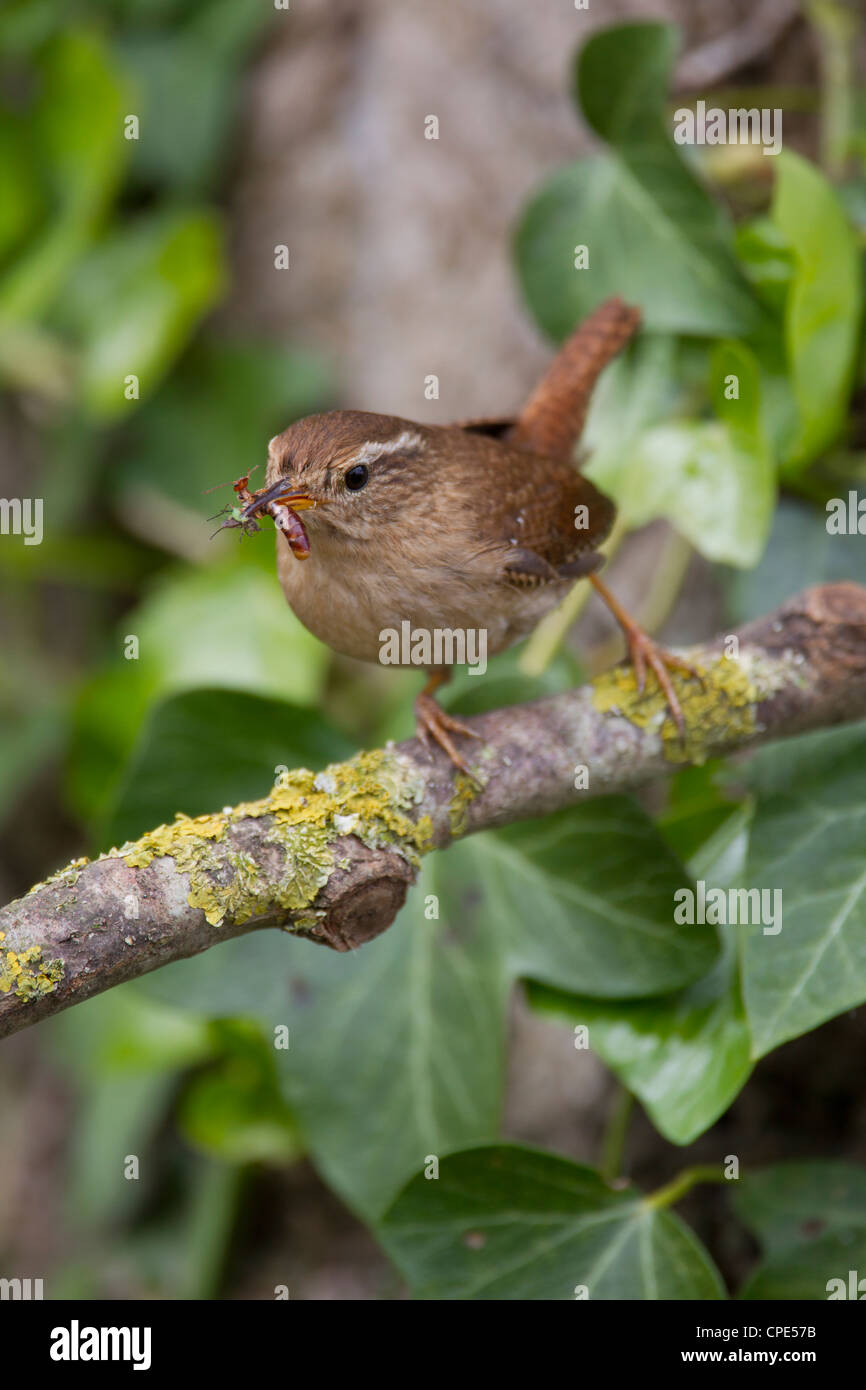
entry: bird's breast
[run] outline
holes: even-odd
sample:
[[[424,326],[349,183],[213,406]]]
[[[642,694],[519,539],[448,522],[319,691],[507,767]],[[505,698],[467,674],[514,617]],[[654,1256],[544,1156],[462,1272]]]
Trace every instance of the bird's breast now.
[[[467,650],[478,650],[482,632],[486,655],[493,655],[526,634],[541,615],[561,596],[556,585],[547,586],[549,591],[521,594],[492,578],[424,562],[420,557],[396,570],[379,554],[355,553],[319,543],[312,537],[310,558],[299,562],[278,536],[278,574],[286,598],[297,617],[314,635],[338,652],[367,662],[404,665],[425,664],[407,653],[425,649],[406,640],[407,624],[409,633],[429,634],[434,641],[437,633],[464,633]]]

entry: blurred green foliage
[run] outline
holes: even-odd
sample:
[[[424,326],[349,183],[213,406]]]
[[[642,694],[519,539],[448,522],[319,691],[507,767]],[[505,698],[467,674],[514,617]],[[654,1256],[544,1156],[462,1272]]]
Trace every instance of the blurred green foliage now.
[[[570,1297],[583,1263],[603,1262],[605,1283],[592,1296],[714,1298],[724,1293],[710,1256],[675,1216],[562,1159],[499,1145],[508,993],[519,978],[539,1012],[590,1029],[591,1044],[672,1144],[688,1145],[714,1124],[746,1083],[756,1057],[866,999],[862,857],[866,728],[764,751],[745,772],[717,764],[676,774],[657,818],[620,798],[471,840],[429,860],[395,927],[349,959],[269,932],[233,940],[77,1008],[42,1029],[72,1073],[81,1104],[70,1161],[70,1208],[79,1224],[82,1261],[64,1272],[65,1290],[97,1294],[110,1282],[173,1297],[216,1294],[247,1171],[309,1153],[333,1189],[372,1226],[415,1291],[426,1296]],[[10,3],[0,16],[0,58],[10,95],[0,115],[0,375],[26,427],[47,516],[43,545],[0,553],[0,597],[18,660],[0,667],[0,810],[20,807],[25,770],[62,766],[64,809],[91,848],[103,848],[162,820],[261,795],[283,766],[321,765],[359,745],[409,733],[408,676],[346,670],[292,619],[274,582],[272,546],[207,540],[205,489],[249,470],[272,433],[328,400],[327,369],[297,348],[228,337],[208,318],[230,286],[221,210],[241,74],[268,21],[267,7],[244,0],[118,0],[74,5]],[[864,578],[862,538],[828,536],[823,504],[866,478],[862,271],[866,198],[862,117],[843,146],[861,165],[843,184],[789,150],[776,158],[770,199],[758,179],[743,212],[670,137],[669,80],[678,38],[669,26],[624,24],[595,34],[574,63],[574,99],[606,150],[554,175],[528,205],[515,235],[516,268],[535,319],[556,340],[610,293],[643,306],[647,332],[603,376],[588,422],[589,472],[616,498],[628,529],[662,516],[714,565],[732,627],[820,578]],[[714,886],[782,886],[794,949],[782,959],[744,930],[674,926],[672,890],[699,877]],[[767,1248],[748,1296],[823,1297],[824,1265],[797,1236],[797,1280],[778,1265],[785,1217],[759,1173],[741,1195],[741,1217]],[[468,712],[570,687],[580,672],[566,650],[530,683],[512,651],[494,660],[484,683],[458,676],[449,700]],[[858,1175],[812,1165],[796,1178],[816,1221],[843,1188],[839,1239],[862,1239]],[[141,1183],[122,1180],[124,1156],[145,1156]],[[444,1159],[440,1183],[417,1177],[430,1153]],[[496,1238],[467,1247],[465,1230],[488,1223]],[[84,1268],[95,1254],[112,1273],[100,1284]],[[538,1256],[502,1272],[530,1237]],[[122,138],[128,114],[140,116],[141,139]],[[590,246],[590,268],[575,269],[575,246]],[[130,372],[140,377],[141,400],[123,394]],[[58,592],[79,598],[51,619]],[[71,651],[56,635],[71,623]]]
[[[0,565],[4,642],[17,656],[0,670],[0,815],[20,814],[34,778],[44,765],[64,768],[64,807],[92,848],[119,832],[132,790],[140,818],[162,820],[196,796],[258,795],[280,764],[341,755],[351,744],[330,729],[317,744],[315,705],[326,677],[327,653],[291,617],[272,578],[273,549],[209,540],[207,519],[226,499],[201,495],[260,463],[269,436],[330,399],[329,372],[322,362],[283,343],[229,336],[209,318],[231,285],[222,206],[243,72],[274,16],[255,0],[92,0],[61,8],[52,0],[13,0],[0,12],[0,182],[0,369],[8,438],[26,438],[28,467],[8,461],[7,494],[44,497],[46,536],[39,547],[3,546]],[[256,1030],[235,1021],[208,1025],[122,989],[59,1021],[60,1053],[80,1084],[81,1104],[70,1157],[69,1218],[76,1226],[82,1262],[58,1273],[55,1288],[86,1297],[105,1289],[83,1269],[98,1252],[109,1283],[193,1297],[218,1292],[222,1252],[238,1213],[239,1175],[251,1164],[292,1159],[300,1150],[294,1123],[278,1091],[273,1055]],[[174,738],[182,752],[205,737],[197,789],[149,785]],[[258,755],[240,783],[229,753],[232,739]],[[125,1154],[143,1154],[142,1182],[121,1180]],[[160,1145],[167,1114],[174,1115],[181,1147]],[[126,1234],[119,1266],[112,1240],[122,1228]]]

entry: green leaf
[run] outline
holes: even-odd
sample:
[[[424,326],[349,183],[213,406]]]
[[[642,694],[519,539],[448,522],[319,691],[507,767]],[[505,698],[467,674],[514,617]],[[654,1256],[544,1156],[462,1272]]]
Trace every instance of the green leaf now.
[[[200,191],[216,181],[224,164],[226,146],[237,124],[241,74],[256,38],[269,21],[266,7],[239,3],[235,0],[212,0],[190,16],[187,11],[147,31],[137,26],[120,32],[118,46],[125,66],[133,78],[140,94],[136,109],[147,137],[135,142],[131,175],[149,184],[158,183],[185,191]]]
[[[43,174],[51,212],[47,227],[35,236],[26,254],[18,260],[0,285],[0,318],[20,319],[39,315],[50,302],[91,239],[119,181],[130,146],[123,138],[122,119],[129,94],[103,41],[94,33],[80,28],[57,36],[47,45],[36,68],[37,98],[27,124],[32,140],[34,166]]]
[[[818,170],[793,152],[783,152],[778,159],[772,218],[789,245],[797,267],[787,301],[785,332],[789,364],[800,420],[799,433],[790,450],[789,462],[793,469],[801,469],[839,436],[845,421],[856,354],[863,299],[862,277],[856,237],[837,195]]]
[[[164,820],[170,806],[189,815],[204,814],[224,805],[265,796],[283,770],[306,764],[317,768],[350,755],[353,746],[317,713],[283,701],[265,699],[239,691],[198,689],[170,698],[156,706],[151,712],[130,759],[104,836],[106,844],[121,844]]]
[[[61,319],[82,338],[81,389],[85,406],[99,421],[118,417],[135,405],[126,395],[126,377],[137,376],[141,395],[150,395],[190,336],[197,323],[218,298],[225,284],[220,224],[211,211],[192,211],[151,214],[112,234],[84,259],[60,309]]]
[[[672,368],[672,349],[656,348],[654,362],[646,353],[633,368],[620,367],[617,382],[635,387],[646,402],[641,408],[622,401],[622,392],[614,389],[604,414],[614,414],[617,400],[634,413],[630,423],[595,424],[594,438],[601,428],[601,449],[589,459],[586,474],[617,502],[622,520],[633,529],[661,516],[667,519],[709,559],[747,567],[759,560],[772,520],[775,492],[773,460],[764,436],[760,403],[759,370],[753,354],[741,343],[718,344],[711,357],[710,380],[718,421],[685,420],[649,425],[659,404],[641,389],[654,383],[662,388]],[[736,390],[736,399],[725,397]]]
[[[233,1163],[269,1162],[283,1164],[300,1156],[302,1148],[292,1116],[279,1093],[273,1050],[267,1047],[259,1029],[252,1025],[233,1022],[216,1025],[215,1033],[226,1049],[222,1057],[188,1082],[179,1105],[178,1122],[182,1133],[192,1145],[209,1155]]]
[[[751,1073],[750,1040],[732,961],[725,961],[704,979],[675,997],[643,1002],[619,1001],[616,1006],[531,985],[528,1000],[534,1009],[578,1026],[587,1026],[590,1047],[640,1100],[659,1132],[672,1143],[687,1145],[706,1131],[736,1098]]]
[[[300,1156],[303,1150],[289,1111],[276,1091],[267,1087],[253,1070],[234,1060],[229,1060],[207,1074],[197,1077],[189,1085],[180,1104],[178,1122],[181,1132],[190,1144],[204,1153],[228,1162],[240,1164],[265,1162],[283,1165]]]
[[[324,1176],[355,1209],[376,1216],[430,1152],[441,1152],[497,1135],[502,1084],[507,984],[498,938],[486,919],[468,927],[446,907],[438,919],[424,915],[429,894],[463,897],[476,891],[470,865],[448,858],[429,860],[396,925],[351,956],[336,955],[314,944],[260,933],[209,951],[200,961],[177,963],[145,982],[151,992],[213,1015],[240,1014],[258,1019],[268,1037],[279,1024],[290,1027],[290,1048],[278,1056],[283,1091]]]
[[[514,252],[526,299],[542,327],[557,340],[565,336],[585,314],[612,293],[640,306],[651,331],[702,334],[745,334],[758,320],[758,310],[737,265],[729,225],[673,146],[665,111],[669,75],[677,43],[676,31],[662,24],[616,25],[591,37],[579,52],[576,67],[577,97],[589,122],[612,147],[609,156],[583,160],[557,173],[528,206],[517,230]],[[589,268],[575,269],[575,247],[588,247]]]
[[[271,933],[258,933],[162,970],[141,984],[157,997],[213,1018],[234,1014],[257,1019],[268,1036],[281,1023],[290,1026],[291,1047],[278,1057],[282,1087],[323,1172],[353,1206],[376,1215],[428,1155],[496,1137],[501,1099],[506,1000],[511,980],[520,973],[585,991],[622,996],[667,991],[707,972],[717,951],[714,932],[697,927],[679,928],[673,922],[673,896],[685,873],[641,811],[622,798],[577,808],[541,823],[470,839],[429,857],[396,925],[349,958]],[[170,817],[178,808],[207,809],[260,793],[278,762],[309,762],[327,738],[312,722],[299,729],[298,757],[282,757],[290,712],[217,692],[198,692],[169,702],[158,711],[135,756],[112,827],[114,840]],[[369,1125],[369,1106],[375,1093],[377,1124]]]
[[[740,1293],[746,1299],[825,1300],[835,1292],[836,1297],[851,1297],[849,1270],[855,1270],[853,1297],[861,1298],[866,1285],[859,1287],[859,1280],[866,1265],[866,1169],[834,1161],[784,1163],[744,1176],[735,1187],[734,1205],[737,1216],[755,1233],[764,1248],[764,1258]]]
[[[167,1114],[178,1070],[205,1059],[214,1050],[207,1026],[186,1012],[152,1001],[134,986],[122,986],[94,999],[46,1024],[46,1034],[59,1062],[75,1074],[80,1096],[69,1161],[69,1194],[75,1218],[89,1224],[126,1219],[141,1200],[142,1183],[127,1179],[124,1168],[127,1155],[143,1156],[148,1150],[158,1127]]]
[[[866,1169],[835,1161],[797,1161],[778,1164],[743,1176],[735,1186],[734,1206],[737,1216],[757,1236],[768,1255],[775,1258],[827,1234],[840,1234],[866,1225]]]
[[[673,1143],[688,1144],[712,1125],[738,1094],[751,1072],[750,1036],[740,995],[733,935],[723,935],[724,952],[707,975],[676,995],[633,1002],[598,1000],[530,984],[528,992],[529,1004],[539,1011],[588,1029],[589,1045],[641,1101],[659,1131]],[[689,865],[692,875],[712,886],[725,886],[740,873],[747,843],[746,827],[752,810],[747,804],[732,811],[728,802],[727,819],[705,840]],[[695,819],[705,824],[704,803],[699,803]]]
[[[11,700],[0,705],[4,716],[0,729],[0,825],[20,797],[22,790],[32,783],[47,765],[61,754],[64,744],[64,733],[62,704],[56,695],[44,705],[34,700],[27,709],[21,709],[16,701]]]
[[[0,257],[4,257],[30,232],[43,208],[43,191],[40,187],[33,164],[31,143],[22,127],[22,122],[13,120],[5,111],[0,111],[0,174],[4,195],[0,208]]]
[[[725,762],[715,759],[698,766],[685,767],[676,772],[667,783],[665,808],[657,823],[666,840],[678,857],[685,863],[731,817],[737,806],[726,793],[724,788]]]
[[[795,271],[795,261],[787,242],[777,226],[767,217],[761,217],[737,227],[737,253],[746,276],[768,311],[748,337],[748,344],[759,366],[761,405],[764,432],[776,458],[787,458],[798,429],[798,410],[789,368],[784,325],[784,313]]]
[[[316,698],[329,652],[294,618],[273,578],[235,561],[199,571],[180,572],[163,581],[125,623],[126,631],[139,637],[141,661],[153,663],[159,691],[168,692],[199,686],[219,686],[306,703]],[[136,669],[131,660],[126,668]]]
[[[199,687],[233,689],[307,705],[317,697],[329,655],[327,649],[308,633],[290,611],[272,577],[233,559],[205,570],[181,570],[163,578],[138,609],[127,615],[114,640],[115,661],[87,685],[78,704],[68,790],[80,813],[92,818],[111,802],[118,780],[149,706],[168,695]],[[128,637],[139,639],[138,658],[123,659]]]
[[[862,794],[866,767],[866,730],[844,730],[843,750],[822,760],[808,741],[786,745],[785,789],[759,800],[751,838],[746,880],[753,886],[782,892],[782,930],[776,934],[765,934],[761,925],[743,927],[742,962],[744,997],[752,1034],[754,1055],[759,1056],[866,999],[866,872],[862,850],[866,835],[866,803]],[[832,741],[824,745],[831,754]]]
[[[866,584],[866,547],[860,535],[830,535],[827,530],[825,512],[801,500],[782,495],[776,510],[768,542],[762,557],[754,570],[729,574],[726,584],[726,615],[729,622],[736,626],[767,613],[797,592],[809,586],[846,579]]]
[[[476,911],[463,907],[471,922],[482,912],[508,939],[509,960],[515,974],[593,996],[622,999],[663,993],[698,978],[710,968],[718,952],[714,930],[704,927],[679,927],[673,922],[674,895],[688,877],[642,809],[625,797],[607,797],[534,822],[526,822],[471,840],[466,848],[475,856],[474,874],[485,894]]]
[[[634,444],[646,430],[686,406],[682,379],[685,367],[683,346],[673,337],[641,335],[627,351],[621,354],[604,370],[592,395],[582,442],[586,446],[594,474],[613,496],[622,496],[627,490],[630,452]]]
[[[175,1071],[202,1061],[214,1052],[214,1044],[208,1026],[188,1013],[148,998],[134,985],[123,985],[87,1001],[72,1011],[58,1016],[46,1025],[46,1037],[57,1056],[86,1086],[97,1075],[131,1076]]]
[[[377,1228],[378,1237],[419,1298],[477,1300],[554,1300],[723,1299],[723,1284],[706,1251],[678,1218],[644,1203],[634,1191],[612,1191],[595,1171],[552,1155],[514,1146],[496,1146],[462,1152],[441,1160],[437,1181],[417,1175]]]
[[[861,757],[866,737],[866,720],[850,724],[819,730],[777,743],[771,743],[756,750],[747,764],[748,783],[752,791],[763,800],[790,795],[813,779],[820,780],[827,769]]]
[[[747,278],[774,314],[782,315],[796,266],[793,254],[785,236],[770,217],[763,216],[738,224],[735,235],[737,255]]]
[[[327,375],[320,360],[283,349],[272,343],[208,341],[195,344],[152,399],[144,402],[130,424],[128,442],[107,481],[133,528],[142,529],[137,513],[142,492],[156,492],[187,511],[199,545],[215,527],[205,529],[200,518],[213,515],[231,494],[230,482],[257,464],[264,465],[268,440],[299,416],[323,407],[327,400]],[[252,544],[253,551],[264,547],[270,560],[273,546],[266,534]],[[154,544],[163,544],[158,527],[151,528],[148,537]],[[224,481],[227,485],[225,493],[207,491]],[[264,478],[260,473],[254,485],[262,485]]]
[[[620,801],[600,802],[542,823],[470,839],[428,859],[396,925],[349,959],[300,942],[270,944],[252,937],[213,950],[195,962],[176,964],[144,982],[159,997],[213,1014],[240,1013],[258,1018],[268,1033],[281,1022],[291,1025],[291,1047],[280,1059],[285,1094],[322,1172],[351,1205],[369,1216],[377,1215],[427,1156],[496,1137],[501,1100],[506,1001],[510,982],[518,973],[620,996],[670,988],[707,970],[716,949],[714,934],[702,928],[677,929],[672,920],[673,894],[684,875],[638,809]],[[376,1125],[369,1124],[369,1107],[375,1095]]]

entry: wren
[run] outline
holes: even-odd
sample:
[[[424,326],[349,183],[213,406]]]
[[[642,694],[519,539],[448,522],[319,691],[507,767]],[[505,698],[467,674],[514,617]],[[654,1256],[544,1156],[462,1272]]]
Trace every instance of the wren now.
[[[630,339],[640,324],[640,311],[612,298],[601,305],[568,339],[516,419],[476,420],[440,427],[363,411],[335,411],[301,419],[270,441],[266,486],[248,500],[236,524],[253,523],[257,514],[270,513],[284,532],[277,539],[278,576],[288,603],[304,625],[337,652],[370,662],[379,661],[385,630],[400,630],[404,622],[423,632],[485,630],[490,655],[523,638],[581,576],[589,579],[622,626],[641,691],[648,666],[654,671],[681,734],[683,717],[668,669],[698,674],[687,662],[657,646],[626,613],[595,573],[604,560],[598,548],[612,529],[615,505],[579,472],[571,457],[583,426],[592,388],[602,368]],[[472,776],[454,737],[479,735],[441,709],[434,696],[451,669],[434,667],[415,705],[418,735],[428,748],[434,738],[458,768]]]

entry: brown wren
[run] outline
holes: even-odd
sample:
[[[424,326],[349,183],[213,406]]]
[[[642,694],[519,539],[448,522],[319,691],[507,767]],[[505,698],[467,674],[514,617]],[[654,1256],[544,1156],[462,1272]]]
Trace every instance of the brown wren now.
[[[600,306],[566,341],[518,418],[435,426],[363,411],[337,411],[303,418],[270,441],[266,485],[257,493],[239,492],[246,505],[233,524],[252,525],[257,515],[271,513],[284,535],[277,537],[278,576],[288,602],[304,626],[338,652],[373,663],[381,659],[384,635],[408,622],[413,633],[484,632],[491,656],[525,636],[581,575],[588,577],[623,628],[641,690],[648,664],[654,672],[681,733],[684,719],[667,668],[696,672],[686,661],[658,647],[622,609],[594,572],[604,560],[598,549],[611,529],[616,508],[570,461],[585,420],[591,390],[602,368],[630,339],[640,324],[640,312],[613,298]],[[472,776],[453,736],[478,735],[440,708],[433,692],[451,675],[448,665],[434,666],[415,706],[418,734],[427,747],[432,736],[461,770]]]

